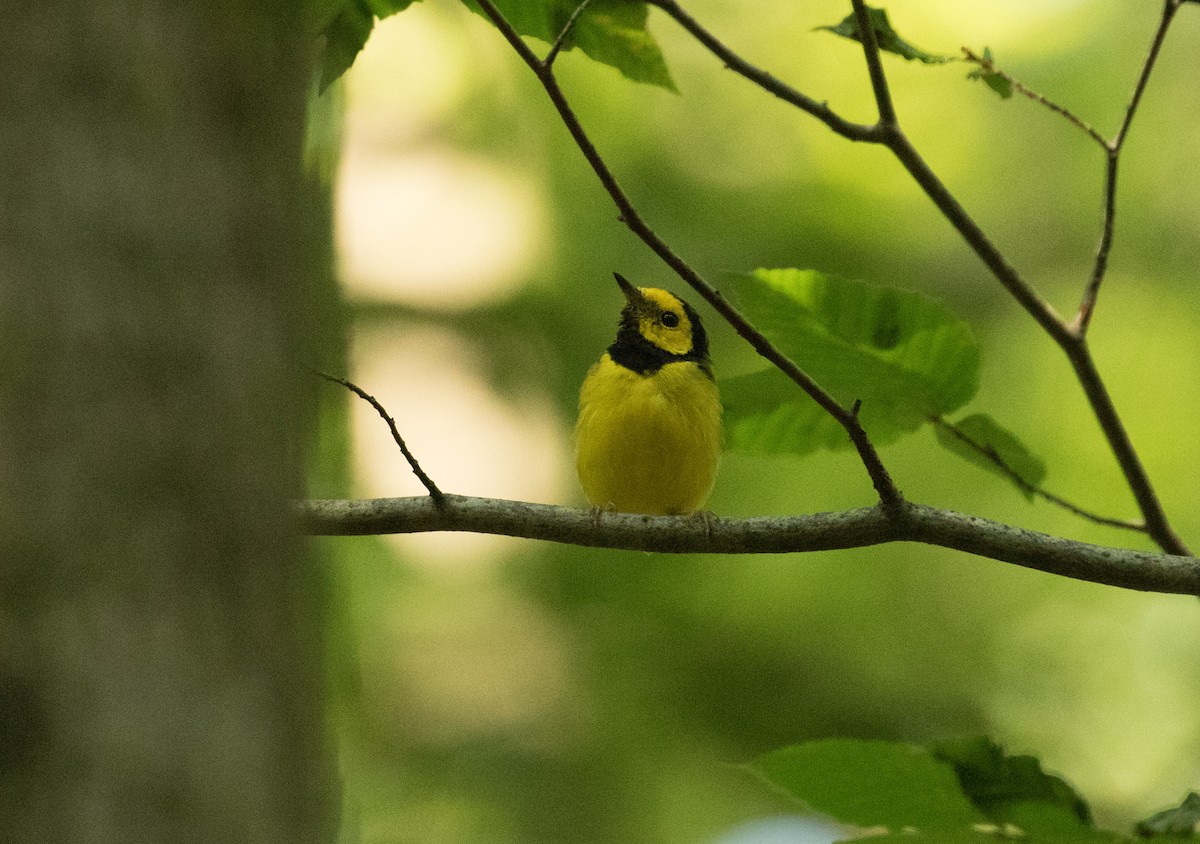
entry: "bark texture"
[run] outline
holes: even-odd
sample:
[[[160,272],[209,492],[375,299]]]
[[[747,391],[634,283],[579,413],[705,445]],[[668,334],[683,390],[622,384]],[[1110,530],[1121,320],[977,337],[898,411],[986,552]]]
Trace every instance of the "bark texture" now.
[[[305,312],[306,196],[300,165],[307,59],[299,9],[269,2],[128,0],[20,0],[8,6],[0,69],[0,726],[0,839],[18,842],[302,842],[331,840],[331,789],[319,693],[321,590],[286,503],[302,493],[301,371],[311,325]]]

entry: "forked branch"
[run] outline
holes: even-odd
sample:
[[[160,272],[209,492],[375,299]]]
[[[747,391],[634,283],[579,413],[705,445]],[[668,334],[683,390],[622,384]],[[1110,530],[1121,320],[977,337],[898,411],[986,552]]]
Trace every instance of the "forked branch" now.
[[[387,424],[394,440],[398,446],[414,474],[426,489],[435,506],[442,505],[446,496],[426,473],[408,447],[400,433],[393,418],[378,400],[350,381],[321,372],[316,372],[319,377],[342,386],[370,404]]]
[[[1052,111],[1065,119],[1084,133],[1103,148],[1108,149],[1108,141],[1089,124],[1064,106],[1033,90],[1007,72],[998,67],[992,59],[977,54],[967,47],[963,47],[962,51],[967,61],[977,65],[988,74],[997,76],[1003,79],[1011,86],[1012,90]]]
[[[1026,494],[1033,497],[1038,497],[1067,511],[1085,520],[1099,524],[1143,533],[1147,533],[1145,524],[1102,515],[1082,507],[1031,482],[999,454],[995,448],[975,440],[956,425],[942,418],[932,418],[931,422],[993,465],[1001,473]]]
[[[851,0],[861,33],[864,53],[880,117],[875,126],[839,133],[854,140],[881,144],[890,150],[996,279],[1065,353],[1138,506],[1150,537],[1164,550],[1176,554],[1190,553],[1171,525],[1094,362],[1086,341],[1086,321],[1066,322],[1006,258],[918,152],[899,125],[864,0]],[[731,69],[779,97],[781,86],[772,76],[739,59],[672,0],[652,0]],[[1169,23],[1183,0],[1169,0],[1118,139],[1126,134]],[[1101,279],[1111,240],[1112,215],[1108,212],[1094,279]],[[809,106],[811,98],[782,97],[833,128],[839,124]],[[1107,204],[1115,205],[1115,164],[1111,164]],[[1092,306],[1100,281],[1096,281],[1091,299]]]
[[[1068,324],[1015,269],[927,164],[900,127],[864,0],[850,0],[863,35],[862,46],[879,114],[878,123],[868,127],[845,120],[827,107],[740,58],[705,29],[674,0],[648,0],[669,15],[732,70],[812,116],[848,139],[881,144],[890,150],[1008,292],[1065,353],[1140,509],[1147,534],[1167,552],[1187,555],[1187,548],[1174,532],[1096,366],[1086,341],[1086,329],[1104,271],[1112,235],[1112,210],[1106,213],[1105,233],[1080,316]],[[775,364],[845,428],[867,470],[885,508],[897,510],[904,501],[852,409],[846,409],[776,348],[653,231],[637,212],[583,128],[557,82],[551,65],[583,8],[578,6],[546,58],[538,58],[490,0],[478,0],[478,4],[540,81],[579,148],[619,210],[623,222],[666,263],[726,319],[762,356]],[[1166,9],[1119,134],[1110,147],[1119,148],[1131,122],[1169,24],[1183,0],[1166,0]],[[1111,158],[1106,205],[1115,207],[1115,160]]]
[[[1100,289],[1106,275],[1115,229],[1118,166],[1121,153],[1169,28],[1183,0],[1166,0],[1160,20],[1136,83],[1120,127],[1112,139],[1104,143],[1106,158],[1104,196],[1104,212],[1100,242],[1096,254],[1091,275],[1087,284],[1072,328],[1081,337],[1086,335],[1095,309]]]
[[[554,75],[550,56],[543,60],[528,46],[491,0],[478,0],[479,5],[522,59],[536,75],[575,142],[618,209],[621,221],[724,318],[758,353],[777,367],[812,398],[844,428],[861,459],[883,506],[889,510],[900,506],[903,498],[862,426],[855,410],[843,406],[787,356],[782,353],[707,281],[666,243],[641,216],[594,145],[565,96]]]
[[[1141,552],[1076,542],[976,517],[905,502],[898,511],[886,512],[881,505],[842,512],[789,517],[702,520],[677,517],[606,513],[597,520],[589,511],[542,504],[447,495],[439,508],[427,497],[389,499],[309,501],[298,505],[302,527],[308,534],[345,536],[440,531],[465,531],[552,541],[592,547],[673,553],[791,553],[864,547],[894,542],[910,541],[940,546],[1065,577],[1140,591],[1200,595],[1200,560],[1191,557]]]

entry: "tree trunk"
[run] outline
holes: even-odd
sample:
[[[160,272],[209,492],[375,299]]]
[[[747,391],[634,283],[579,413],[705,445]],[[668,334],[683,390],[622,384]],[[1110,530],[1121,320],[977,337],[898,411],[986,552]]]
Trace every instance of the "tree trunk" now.
[[[18,0],[7,5],[0,61],[0,839],[18,842],[311,842],[331,840],[333,794],[320,695],[321,582],[296,533],[287,503],[301,494],[307,401],[298,375],[309,361],[307,194],[300,162],[308,56],[298,8],[237,1]]]

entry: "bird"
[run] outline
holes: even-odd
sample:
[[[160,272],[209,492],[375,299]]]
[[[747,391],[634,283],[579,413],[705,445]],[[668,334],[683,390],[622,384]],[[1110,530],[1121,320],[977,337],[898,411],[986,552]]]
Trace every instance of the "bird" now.
[[[699,314],[683,300],[664,289],[636,287],[618,273],[613,273],[626,301],[620,315],[616,339],[587,373],[580,390],[576,440],[576,465],[581,485],[596,514],[605,511],[658,515],[690,515],[701,511],[713,488],[723,442],[721,403],[709,356],[708,339]]]

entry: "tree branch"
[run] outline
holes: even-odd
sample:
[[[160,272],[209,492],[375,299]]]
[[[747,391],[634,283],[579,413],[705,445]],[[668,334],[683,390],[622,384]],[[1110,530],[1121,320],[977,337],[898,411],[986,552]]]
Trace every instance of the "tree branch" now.
[[[877,48],[872,50],[873,34],[862,0],[852,0],[861,30],[872,38],[864,38],[864,50],[882,120],[875,126],[853,134],[839,133],[856,140],[882,144],[892,152],[952,226],[1009,293],[1064,352],[1076,372],[1077,378],[1140,510],[1149,536],[1165,550],[1175,554],[1189,554],[1188,549],[1172,528],[1092,358],[1084,333],[1064,320],[1017,271],[926,162],[896,122],[886,122],[885,115],[895,116]],[[687,28],[704,45],[728,66],[737,68],[733,55],[691,18],[684,17],[673,0],[651,0]],[[1126,131],[1149,74],[1149,68],[1165,33],[1165,22],[1155,39],[1126,118]],[[778,83],[769,74],[759,71],[741,75],[779,96]],[[1169,10],[1163,14],[1166,23],[1183,0],[1165,0]],[[805,105],[797,106],[829,125],[828,120]]]
[[[836,133],[853,141],[879,141],[876,126],[855,123],[842,118],[825,103],[815,100],[783,82],[771,74],[740,57],[706,29],[674,0],[647,0],[647,4],[660,8],[721,61],[725,67],[742,76],[764,90],[816,118]]]
[[[542,63],[547,68],[552,66],[560,51],[564,48],[566,41],[579,18],[591,2],[591,0],[581,0],[568,18]]]
[[[1106,272],[1115,230],[1117,176],[1120,155],[1170,25],[1183,0],[1166,0],[1160,20],[1126,110],[1124,119],[1112,141],[1103,142],[1106,155],[1104,198],[1104,212],[1101,237],[1091,273],[1076,316],[1072,323],[1073,330],[1080,336],[1086,335]]]
[[[435,505],[441,505],[445,498],[445,494],[441,491],[435,483],[423,470],[415,457],[408,448],[399,432],[395,421],[378,400],[348,380],[329,375],[318,371],[317,376],[334,383],[341,385],[369,403],[386,422],[393,437],[414,474],[427,490]]]
[[[856,408],[846,409],[790,358],[782,353],[706,280],[681,257],[647,224],[633,205],[582,126],[553,74],[552,66],[538,57],[490,0],[478,0],[479,5],[538,78],[575,142],[620,212],[622,222],[719,313],[759,354],[777,367],[812,398],[845,429],[866,469],[884,508],[896,508],[902,504],[903,498],[862,426]]]
[[[866,62],[879,116],[879,123],[885,126],[895,126],[899,124],[882,64],[874,27],[871,21],[869,11],[864,0],[850,0],[855,15]]]
[[[1155,490],[1095,364],[1084,336],[1063,347],[1078,379],[1143,516],[1148,534],[1163,550],[1176,555],[1190,555],[1189,549],[1171,526]]]
[[[904,541],[923,542],[1074,579],[1141,591],[1200,595],[1200,559],[1106,547],[1064,539],[950,511],[908,503],[889,514],[882,506],[792,517],[699,520],[679,517],[605,513],[597,520],[588,510],[504,500],[447,495],[441,508],[428,497],[355,500],[316,500],[299,503],[298,512],[304,529],[309,535],[340,536],[462,531],[536,539],[592,547],[675,553],[790,553],[854,548]]]
[[[1106,516],[1090,511],[1027,480],[1014,468],[991,446],[976,441],[954,424],[941,417],[932,417],[930,421],[991,463],[1014,484],[1030,496],[1037,496],[1083,519],[1099,524],[1144,533],[1148,533],[1145,524]]]
[[[675,0],[648,0],[651,4],[663,9],[725,65],[753,83],[820,120],[839,134],[851,140],[884,145],[892,152],[956,230],[1005,288],[1033,317],[1041,327],[1057,339],[1067,335],[1066,324],[1046,301],[1025,281],[931,169],[897,125],[882,123],[872,126],[849,123],[838,116],[826,106],[790,88],[770,74],[741,59],[680,7]],[[877,99],[881,96],[887,104],[891,102],[884,77]],[[873,65],[882,76],[882,65],[877,60]],[[895,120],[894,108],[889,112]]]
[[[967,47],[961,47],[962,51],[967,61],[977,65],[989,74],[1001,77],[1017,92],[1029,99],[1038,103],[1062,117],[1082,131],[1103,148],[1108,149],[1108,143],[1104,137],[1089,124],[1068,109],[1045,96],[1029,88],[1013,76],[999,68],[992,60],[977,54]]]

